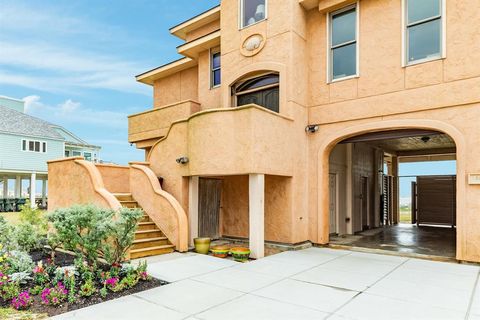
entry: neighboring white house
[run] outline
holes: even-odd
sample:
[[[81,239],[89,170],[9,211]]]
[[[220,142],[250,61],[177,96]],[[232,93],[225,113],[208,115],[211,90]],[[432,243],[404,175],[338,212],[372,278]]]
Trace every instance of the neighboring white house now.
[[[66,129],[62,127],[29,115],[24,112],[24,101],[3,96],[0,96],[0,180],[4,181],[0,185],[0,211],[5,199],[12,198],[17,199],[27,196],[34,206],[37,193],[36,182],[42,181],[41,194],[43,207],[46,204],[48,172],[47,161],[64,157],[81,156],[90,161],[99,162],[99,154],[101,147],[89,144]],[[22,180],[30,180],[28,190],[22,190]]]

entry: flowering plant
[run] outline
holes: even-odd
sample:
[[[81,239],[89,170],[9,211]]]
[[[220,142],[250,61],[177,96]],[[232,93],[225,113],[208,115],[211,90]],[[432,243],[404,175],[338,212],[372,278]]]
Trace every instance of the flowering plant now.
[[[105,280],[105,286],[112,291],[116,292],[121,290],[122,289],[120,285],[119,284],[119,278],[117,277],[111,277]]]
[[[5,300],[11,299],[19,294],[20,290],[20,287],[18,282],[14,281],[12,281],[11,277],[4,273],[0,272],[0,298],[1,298]]]
[[[18,296],[13,298],[11,303],[12,307],[16,309],[17,310],[24,310],[29,308],[33,303],[33,298],[29,295],[28,291],[22,291]]]
[[[39,261],[33,270],[33,275],[35,283],[40,284],[44,284],[49,281],[49,277],[48,273],[44,267],[42,261]]]
[[[52,305],[56,306],[62,303],[66,299],[68,294],[68,290],[65,287],[61,282],[58,282],[55,287],[51,288],[46,288],[42,291],[41,296],[42,302],[47,305]]]

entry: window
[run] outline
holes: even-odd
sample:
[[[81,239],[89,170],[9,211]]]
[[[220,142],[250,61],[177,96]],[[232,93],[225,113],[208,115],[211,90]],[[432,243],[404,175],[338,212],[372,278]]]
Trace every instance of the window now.
[[[343,78],[355,76],[358,74],[357,69],[357,6],[353,5],[332,13],[330,14],[329,29],[329,46],[330,50],[329,55],[330,81],[337,80]]]
[[[75,156],[73,157],[77,156],[81,156],[81,152],[79,151],[72,151],[72,156]]]
[[[23,151],[36,152],[41,153],[39,152],[46,153],[47,151],[47,144],[48,143],[39,141],[31,140],[22,140],[22,144],[21,148]]]
[[[70,151],[69,150],[65,150],[65,157],[70,157]]]
[[[267,18],[267,0],[240,0],[240,28],[244,28],[259,22]]]
[[[279,74],[272,73],[245,80],[239,83],[232,88],[232,92],[236,101],[236,105],[239,106],[250,104],[256,104],[275,112],[279,112]]]
[[[92,154],[88,152],[84,152],[84,156],[85,160],[92,161]]]
[[[221,55],[220,51],[217,49],[215,50],[211,50],[211,88],[218,87],[221,83]]]
[[[440,58],[442,50],[442,0],[406,0],[405,17],[405,22],[406,60],[407,64],[414,62],[421,62]]]

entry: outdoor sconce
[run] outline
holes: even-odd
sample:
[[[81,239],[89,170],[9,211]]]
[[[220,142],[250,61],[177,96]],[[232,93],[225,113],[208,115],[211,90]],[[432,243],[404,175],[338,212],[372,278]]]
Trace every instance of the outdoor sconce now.
[[[177,163],[181,164],[185,164],[189,162],[189,158],[185,156],[178,158],[176,160]]]
[[[318,131],[319,129],[319,125],[307,125],[305,129],[306,132],[309,133],[314,133]]]

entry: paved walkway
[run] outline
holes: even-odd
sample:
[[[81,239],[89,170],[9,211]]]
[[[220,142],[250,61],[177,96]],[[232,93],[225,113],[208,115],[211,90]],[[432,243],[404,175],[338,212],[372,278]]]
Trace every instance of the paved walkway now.
[[[201,255],[176,253],[150,259],[149,270],[153,276],[172,282],[171,284],[61,315],[54,319],[138,319],[187,320],[266,319],[270,320],[293,319],[309,320],[314,319],[346,320],[351,319],[480,319],[480,287],[478,283],[480,268],[476,266],[437,262],[382,255],[318,248],[311,248],[306,250],[285,252],[245,264]]]

